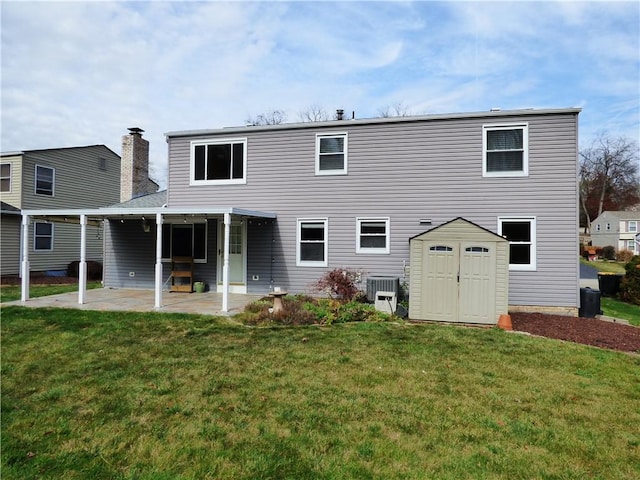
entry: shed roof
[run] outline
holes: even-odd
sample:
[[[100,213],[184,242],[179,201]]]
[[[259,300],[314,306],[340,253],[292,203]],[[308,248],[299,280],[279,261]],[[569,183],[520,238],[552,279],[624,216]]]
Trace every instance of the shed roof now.
[[[487,229],[461,217],[459,217],[410,238],[409,241],[418,240],[428,240],[437,238],[441,239],[445,237],[452,240],[467,239],[470,228],[476,231],[478,235],[483,235],[477,240],[498,241],[508,242],[505,238]]]

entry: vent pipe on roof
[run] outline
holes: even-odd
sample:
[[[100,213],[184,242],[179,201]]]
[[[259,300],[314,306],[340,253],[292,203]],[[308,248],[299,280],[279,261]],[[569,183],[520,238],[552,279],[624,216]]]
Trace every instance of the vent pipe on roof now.
[[[494,107],[489,110],[492,112],[500,112],[501,110],[501,108],[499,107]]]
[[[342,109],[337,109],[336,112],[336,119],[339,120],[343,120],[344,116],[344,110]]]

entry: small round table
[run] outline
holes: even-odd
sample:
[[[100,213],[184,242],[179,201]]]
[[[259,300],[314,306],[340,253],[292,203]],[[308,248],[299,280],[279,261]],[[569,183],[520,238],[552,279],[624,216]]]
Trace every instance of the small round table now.
[[[273,297],[273,313],[275,313],[282,310],[283,308],[282,297],[288,294],[288,292],[284,291],[274,291],[269,293],[269,297]]]

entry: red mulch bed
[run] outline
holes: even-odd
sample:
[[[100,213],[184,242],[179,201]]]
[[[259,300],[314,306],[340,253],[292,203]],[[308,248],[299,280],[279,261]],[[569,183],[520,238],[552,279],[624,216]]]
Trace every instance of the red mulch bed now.
[[[628,352],[640,353],[640,328],[633,326],[609,322],[592,318],[573,317],[536,313],[526,313],[519,312],[511,314],[513,329],[541,336],[574,342],[604,348]]]

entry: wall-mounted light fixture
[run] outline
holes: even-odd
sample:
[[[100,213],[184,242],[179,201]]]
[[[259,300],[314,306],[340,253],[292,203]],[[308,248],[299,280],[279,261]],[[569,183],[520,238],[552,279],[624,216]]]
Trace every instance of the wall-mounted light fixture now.
[[[150,225],[148,221],[146,220],[144,216],[142,218],[142,228],[145,234],[150,232]]]

